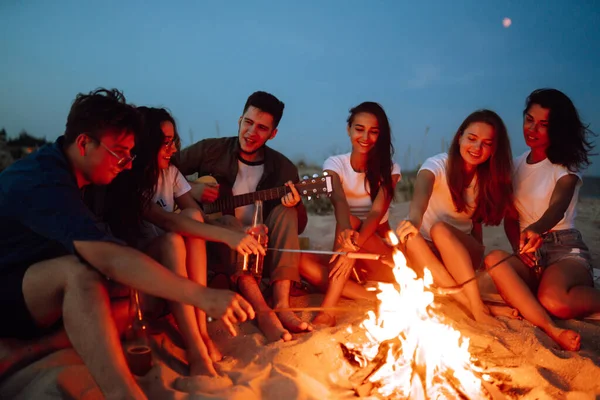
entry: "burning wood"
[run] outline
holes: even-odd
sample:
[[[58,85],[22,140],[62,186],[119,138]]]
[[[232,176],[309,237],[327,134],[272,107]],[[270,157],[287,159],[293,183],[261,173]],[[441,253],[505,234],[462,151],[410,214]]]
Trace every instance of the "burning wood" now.
[[[394,255],[395,266],[394,273],[397,282],[393,284],[379,283],[378,304],[376,312],[370,311],[360,326],[365,332],[368,339],[364,344],[354,346],[341,344],[342,352],[346,360],[358,369],[350,378],[356,394],[362,396],[374,395],[389,398],[425,399],[430,398],[490,398],[475,370],[475,366],[471,363],[468,338],[463,338],[460,333],[444,323],[433,307],[433,294],[429,288],[432,282],[431,276],[427,270],[423,279],[418,279],[414,271],[407,267],[403,256],[398,250]]]

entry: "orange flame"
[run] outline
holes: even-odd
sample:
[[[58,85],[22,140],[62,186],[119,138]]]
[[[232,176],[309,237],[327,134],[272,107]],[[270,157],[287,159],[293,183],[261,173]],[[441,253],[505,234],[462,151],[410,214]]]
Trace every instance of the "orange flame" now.
[[[394,274],[397,284],[380,283],[378,296],[379,302],[376,312],[370,311],[360,326],[364,329],[369,340],[364,344],[356,346],[368,360],[372,360],[380,350],[380,346],[385,340],[393,343],[388,350],[385,362],[369,379],[374,384],[378,394],[386,397],[419,398],[479,398],[486,397],[482,388],[482,382],[476,375],[470,359],[468,338],[463,338],[460,332],[443,323],[443,318],[437,314],[433,306],[434,295],[428,289],[432,282],[430,271],[426,269],[423,279],[417,279],[416,273],[406,265],[406,261],[402,253],[396,249],[394,253]],[[392,231],[387,235],[391,243],[398,243],[398,239]]]

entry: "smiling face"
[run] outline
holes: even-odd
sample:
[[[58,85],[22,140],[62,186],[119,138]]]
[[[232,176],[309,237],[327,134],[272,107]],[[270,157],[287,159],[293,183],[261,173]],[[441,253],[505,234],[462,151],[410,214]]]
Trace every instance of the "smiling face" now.
[[[253,106],[249,106],[245,113],[240,118],[238,124],[239,124],[238,137],[242,158],[252,161],[257,157],[258,153],[269,139],[274,139],[278,129],[274,129],[274,121],[272,115]]]
[[[379,136],[379,124],[376,116],[372,114],[363,112],[355,115],[350,125],[347,129],[352,145],[352,152],[366,155],[375,145]]]
[[[169,167],[171,158],[173,154],[177,152],[175,129],[173,125],[170,121],[165,121],[161,123],[161,129],[164,136],[164,140],[162,144],[158,153],[158,165],[160,169],[166,169]]]
[[[550,109],[541,107],[539,104],[532,104],[525,113],[523,127],[524,138],[527,145],[533,150],[541,150],[543,153],[550,144],[548,134],[548,124]]]
[[[466,165],[471,167],[475,167],[487,161],[490,157],[493,151],[494,143],[494,128],[489,124],[481,122],[475,122],[468,125],[459,139],[460,153]]]

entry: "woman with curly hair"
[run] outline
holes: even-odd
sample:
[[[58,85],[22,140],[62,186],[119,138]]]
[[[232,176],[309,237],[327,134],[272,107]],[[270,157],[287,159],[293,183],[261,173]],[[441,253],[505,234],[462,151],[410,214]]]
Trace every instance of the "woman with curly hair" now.
[[[541,89],[533,91],[528,97],[523,115],[523,135],[529,150],[516,159],[513,177],[515,206],[516,212],[505,219],[505,231],[514,251],[520,256],[510,258],[502,265],[489,271],[504,300],[519,310],[523,317],[542,329],[564,349],[574,351],[580,349],[580,335],[573,331],[557,327],[548,314],[565,319],[583,317],[600,311],[600,291],[594,289],[590,252],[582,239],[581,233],[575,228],[576,207],[582,180],[581,169],[590,164],[589,157],[592,146],[589,137],[592,132],[583,124],[573,103],[565,94],[555,89]],[[509,254],[498,250],[486,256],[486,265],[491,266]]]

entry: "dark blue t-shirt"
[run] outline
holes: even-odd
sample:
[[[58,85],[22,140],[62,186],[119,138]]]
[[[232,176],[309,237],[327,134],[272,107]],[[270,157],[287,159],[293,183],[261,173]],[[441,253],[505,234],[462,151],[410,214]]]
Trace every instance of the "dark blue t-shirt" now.
[[[16,162],[0,174],[0,273],[7,272],[13,267],[30,265],[40,261],[76,253],[73,241],[108,241],[122,244],[122,242],[110,235],[83,201],[82,191],[77,185],[75,176],[62,149],[64,138],[60,136],[55,143],[43,147],[26,158]]]

